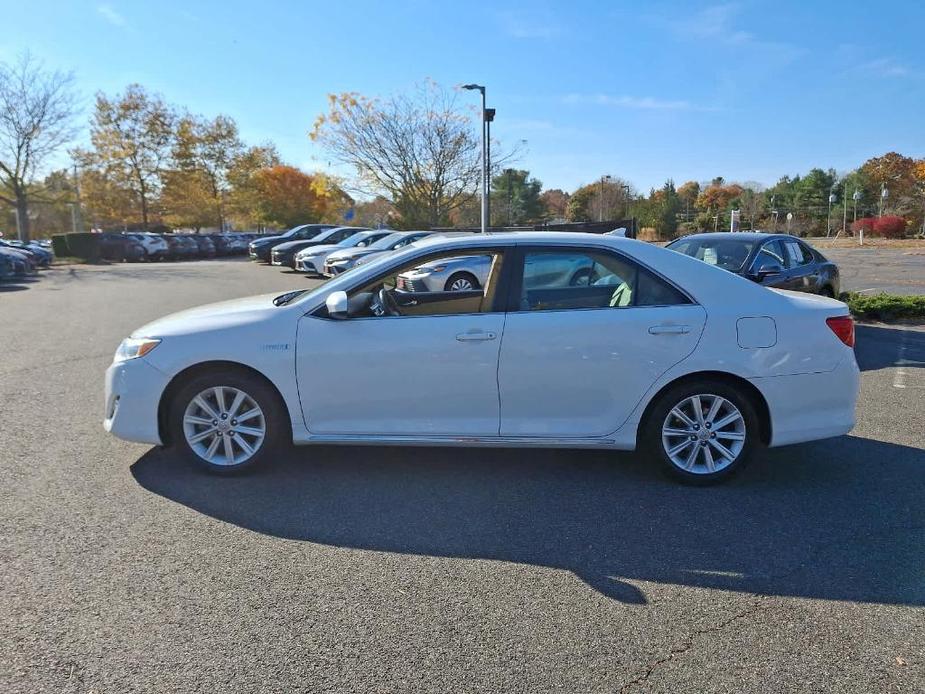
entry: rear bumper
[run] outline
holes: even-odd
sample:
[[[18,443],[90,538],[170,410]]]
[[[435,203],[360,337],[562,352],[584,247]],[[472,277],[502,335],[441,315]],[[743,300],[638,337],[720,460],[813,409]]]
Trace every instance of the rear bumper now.
[[[113,435],[124,440],[158,445],[162,443],[158,426],[158,407],[161,395],[169,382],[168,377],[142,358],[112,364],[106,372],[104,391],[104,428]]]
[[[771,422],[771,447],[794,444],[848,434],[854,428],[859,387],[859,370],[853,353],[848,356],[832,371],[828,372],[748,379],[762,392],[768,405]]]

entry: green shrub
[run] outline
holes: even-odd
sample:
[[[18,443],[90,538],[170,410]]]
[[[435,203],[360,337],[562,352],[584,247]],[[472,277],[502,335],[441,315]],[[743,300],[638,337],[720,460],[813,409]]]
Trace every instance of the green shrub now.
[[[925,296],[921,295],[910,296],[884,293],[869,295],[865,295],[852,292],[841,293],[839,299],[848,304],[852,314],[857,318],[890,321],[900,319],[906,319],[925,318]]]
[[[52,248],[56,257],[61,258],[71,255],[67,244],[67,239],[65,234],[56,234],[51,236]]]

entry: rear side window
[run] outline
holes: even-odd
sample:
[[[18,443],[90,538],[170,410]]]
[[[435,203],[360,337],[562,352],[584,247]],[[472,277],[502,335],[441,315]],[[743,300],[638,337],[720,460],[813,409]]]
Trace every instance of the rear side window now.
[[[628,259],[604,252],[588,251],[529,251],[525,253],[521,279],[520,310],[527,311],[672,305],[691,303],[682,293],[663,280]]]
[[[811,251],[796,240],[788,240],[783,243],[786,250],[786,258],[789,264],[788,267],[795,267],[813,262],[813,257]]]

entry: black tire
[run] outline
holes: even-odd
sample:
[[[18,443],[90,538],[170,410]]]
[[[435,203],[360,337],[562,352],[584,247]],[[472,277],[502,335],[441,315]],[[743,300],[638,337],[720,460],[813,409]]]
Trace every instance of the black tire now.
[[[676,480],[693,485],[707,485],[717,483],[735,474],[746,465],[760,442],[758,415],[750,397],[734,386],[724,381],[705,378],[685,382],[670,388],[660,395],[649,409],[641,428],[641,448],[645,454],[657,460],[663,472]],[[700,471],[688,471],[673,462],[663,443],[662,428],[673,408],[697,395],[708,396],[719,396],[736,407],[744,421],[744,442],[734,460],[714,472],[705,471],[706,453],[694,453],[695,466]],[[714,449],[707,437],[705,444],[699,438],[690,445],[708,448],[712,457]],[[684,436],[668,440],[676,445],[684,443]],[[692,448],[682,449],[685,454],[692,453]]]
[[[820,290],[819,294],[826,297],[831,298],[836,298],[834,290],[829,286],[823,286]]]
[[[276,390],[261,378],[245,371],[216,369],[199,375],[187,382],[173,397],[168,414],[168,429],[172,445],[188,460],[211,473],[224,475],[235,474],[264,465],[271,461],[292,438],[285,406]],[[239,389],[257,404],[263,415],[262,420],[265,430],[263,440],[253,454],[243,462],[227,465],[210,462],[193,450],[186,438],[183,421],[186,408],[196,396],[216,386]]]
[[[467,280],[470,282],[472,291],[480,289],[480,284],[475,276],[468,272],[457,272],[450,276],[446,282],[444,287],[444,291],[457,291],[452,288],[454,283],[455,283],[459,280]]]

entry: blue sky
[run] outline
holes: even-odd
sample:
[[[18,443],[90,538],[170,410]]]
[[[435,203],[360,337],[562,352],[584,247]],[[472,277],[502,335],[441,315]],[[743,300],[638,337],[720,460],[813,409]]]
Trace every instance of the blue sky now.
[[[306,136],[329,92],[354,91],[377,96],[405,90],[427,77],[447,86],[473,81],[488,85],[489,104],[498,110],[494,133],[504,142],[528,141],[521,163],[549,187],[574,188],[605,173],[623,177],[643,191],[669,178],[705,180],[721,174],[729,180],[774,183],[781,175],[800,173],[815,165],[845,171],[889,150],[925,157],[925,4],[919,0],[870,3],[818,0],[795,2],[611,2],[576,0],[567,3],[429,2],[422,0],[295,2],[250,1],[56,2],[3,0],[0,60],[9,61],[26,48],[51,67],[74,71],[88,117],[96,90],[113,93],[136,81],[196,113],[234,116],[248,141],[274,140],[287,160],[308,169],[327,168],[324,156]]]

